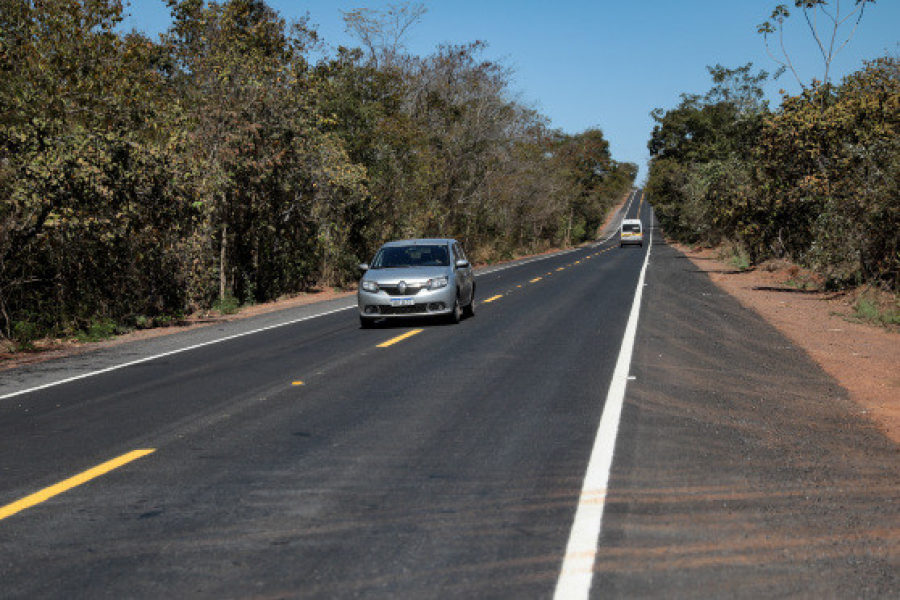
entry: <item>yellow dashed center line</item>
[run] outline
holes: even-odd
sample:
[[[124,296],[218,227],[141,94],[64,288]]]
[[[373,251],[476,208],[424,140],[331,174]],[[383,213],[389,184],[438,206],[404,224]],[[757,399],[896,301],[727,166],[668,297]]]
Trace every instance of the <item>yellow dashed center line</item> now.
[[[109,461],[24,498],[0,508],[0,520],[5,519],[21,511],[34,506],[94,479],[137,459],[153,453],[155,449],[136,450]]]
[[[383,343],[378,345],[377,347],[382,348],[386,348],[415,335],[422,332],[424,329],[416,329],[391,339]]]
[[[540,276],[530,280],[529,283],[536,283],[540,281],[545,277],[564,270],[569,267],[581,264],[582,261],[602,254],[613,249],[613,246],[593,254],[584,256],[581,260],[577,260],[562,267],[559,267],[543,276]],[[378,347],[386,347],[417,333],[422,330],[417,330],[386,342]],[[493,296],[482,301],[482,304],[486,304],[491,303],[504,297],[504,294]],[[521,284],[516,286],[516,289],[521,289],[525,286]]]
[[[293,383],[292,381],[292,386],[303,386],[306,384],[302,381],[294,381]]]

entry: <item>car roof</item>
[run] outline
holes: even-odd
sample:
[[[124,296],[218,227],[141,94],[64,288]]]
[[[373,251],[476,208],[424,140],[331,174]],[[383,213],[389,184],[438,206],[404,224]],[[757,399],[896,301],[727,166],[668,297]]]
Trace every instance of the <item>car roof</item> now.
[[[640,224],[642,220],[638,219],[623,219],[622,224]]]
[[[399,240],[388,242],[383,245],[385,247],[419,245],[444,245],[456,243],[456,240],[447,238],[423,238],[421,239],[415,239]]]

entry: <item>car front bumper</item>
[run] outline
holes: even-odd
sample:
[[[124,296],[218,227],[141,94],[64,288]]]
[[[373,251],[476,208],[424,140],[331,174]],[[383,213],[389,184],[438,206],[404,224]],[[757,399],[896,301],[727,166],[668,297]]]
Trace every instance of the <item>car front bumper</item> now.
[[[409,317],[436,315],[445,315],[451,313],[456,299],[456,290],[452,285],[436,290],[421,289],[417,294],[401,296],[390,295],[384,291],[370,292],[363,290],[358,291],[358,311],[361,317],[380,318]]]

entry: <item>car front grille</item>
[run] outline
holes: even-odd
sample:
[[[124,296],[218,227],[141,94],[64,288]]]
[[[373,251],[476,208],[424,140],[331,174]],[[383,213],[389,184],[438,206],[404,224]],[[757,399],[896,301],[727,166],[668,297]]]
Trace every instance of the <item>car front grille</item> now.
[[[417,294],[425,286],[416,286],[408,285],[403,293],[401,293],[396,285],[379,285],[379,289],[391,296],[411,296]]]
[[[415,304],[411,306],[385,306],[383,305],[379,307],[379,314],[384,315],[399,315],[410,314],[427,313],[427,305],[423,303]]]

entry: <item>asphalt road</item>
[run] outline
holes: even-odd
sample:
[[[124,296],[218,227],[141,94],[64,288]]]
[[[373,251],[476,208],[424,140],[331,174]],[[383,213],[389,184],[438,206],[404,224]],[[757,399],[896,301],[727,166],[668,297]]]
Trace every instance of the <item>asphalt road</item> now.
[[[479,272],[477,315],[453,327],[423,321],[363,330],[346,302],[231,324],[0,374],[0,596],[7,598],[235,597],[548,598],[554,594],[647,248],[621,248],[613,241]],[[695,596],[706,591],[731,596],[834,593],[876,596],[897,590],[898,474],[896,448],[859,418],[841,390],[784,339],[721,294],[656,237],[637,338],[595,567],[592,596]],[[815,403],[841,447],[824,451],[819,428],[801,418],[802,403]],[[864,501],[850,489],[855,476],[878,488],[882,502]],[[637,195],[628,214],[652,223],[652,208]],[[100,475],[89,470],[123,456]]]
[[[654,244],[631,371],[632,375],[621,421],[593,584],[594,597],[861,598],[900,598],[900,453],[896,444],[881,432],[860,407],[800,349],[755,314],[718,288],[681,253],[664,244]]]

